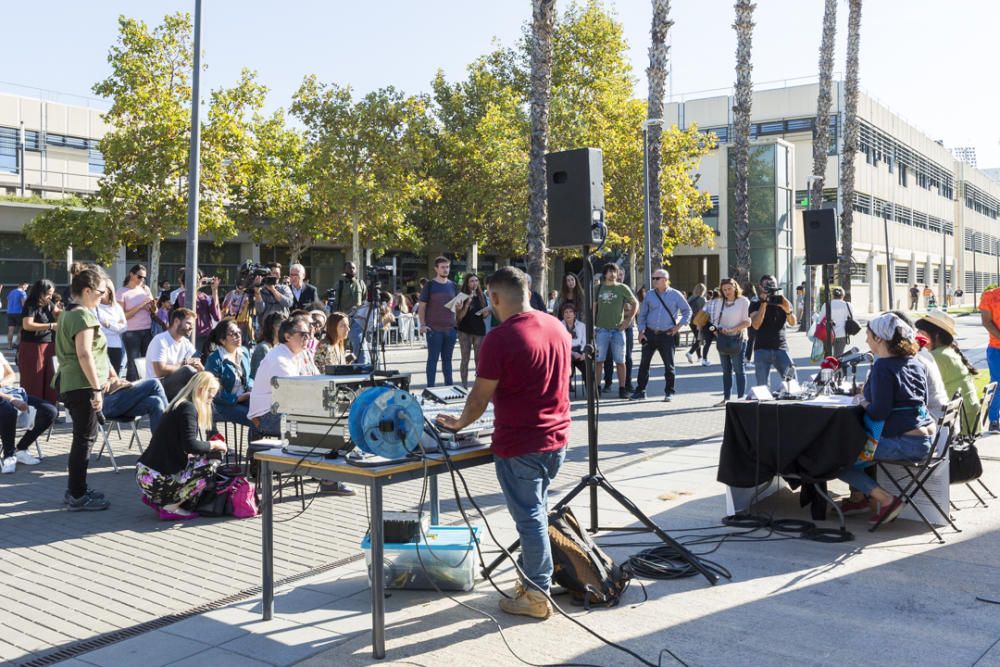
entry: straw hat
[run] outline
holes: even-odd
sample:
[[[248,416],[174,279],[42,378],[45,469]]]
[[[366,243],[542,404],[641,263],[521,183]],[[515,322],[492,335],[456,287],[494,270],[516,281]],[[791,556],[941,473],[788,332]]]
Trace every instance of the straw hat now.
[[[933,310],[921,319],[934,325],[948,333],[954,338],[956,334],[955,320],[949,315],[943,311],[939,310]]]

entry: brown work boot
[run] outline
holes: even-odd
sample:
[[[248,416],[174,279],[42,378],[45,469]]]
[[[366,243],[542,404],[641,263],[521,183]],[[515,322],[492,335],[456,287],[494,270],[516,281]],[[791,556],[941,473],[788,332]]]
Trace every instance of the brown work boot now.
[[[552,613],[552,609],[546,596],[542,593],[534,589],[528,589],[519,581],[515,588],[512,598],[504,598],[499,601],[499,605],[502,611],[510,614],[523,615],[543,620],[548,618]]]

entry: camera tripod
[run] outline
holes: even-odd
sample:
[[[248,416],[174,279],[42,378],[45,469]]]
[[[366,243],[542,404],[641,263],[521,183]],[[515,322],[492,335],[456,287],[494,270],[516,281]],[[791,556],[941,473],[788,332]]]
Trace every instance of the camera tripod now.
[[[558,512],[585,490],[589,491],[590,524],[588,529],[589,533],[608,532],[650,532],[675,551],[678,556],[715,586],[720,578],[705,566],[697,557],[663,530],[625,495],[611,484],[599,469],[597,405],[597,380],[595,372],[594,318],[591,314],[585,322],[587,344],[584,351],[585,361],[585,380],[587,404],[588,442],[588,472],[577,483],[549,512]],[[607,527],[599,525],[598,512],[598,489],[602,489],[622,507],[630,512],[643,526],[634,527]],[[584,288],[587,313],[594,314],[593,266],[590,246],[583,246],[585,272]],[[521,546],[518,539],[500,556],[484,568],[483,573],[487,576],[506,559],[508,554]]]

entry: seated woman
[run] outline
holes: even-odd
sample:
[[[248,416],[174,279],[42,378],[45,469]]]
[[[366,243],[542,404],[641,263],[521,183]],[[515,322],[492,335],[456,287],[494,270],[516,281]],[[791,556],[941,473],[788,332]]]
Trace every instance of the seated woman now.
[[[936,426],[926,410],[928,390],[925,368],[915,359],[918,349],[914,329],[892,312],[883,314],[868,322],[867,341],[876,358],[864,387],[864,395],[861,403],[871,421],[884,423],[873,455],[875,460],[918,460],[929,454]],[[903,508],[901,500],[881,488],[863,469],[852,466],[841,472],[838,477],[849,484],[852,490],[851,497],[841,502],[841,509],[846,514],[858,514],[869,510],[870,502],[866,497],[879,503],[879,509],[870,519],[871,523],[893,521]]]
[[[251,355],[250,375],[251,379],[256,377],[257,370],[261,362],[273,348],[280,344],[278,337],[279,328],[286,317],[281,311],[275,311],[265,316],[261,324],[257,343]]]
[[[968,360],[955,342],[956,328],[952,317],[941,310],[935,310],[916,322],[916,328],[927,334],[931,354],[938,367],[944,387],[945,394],[950,398],[958,391],[963,401],[961,424],[961,434],[966,435],[975,435],[978,430],[979,399],[973,377],[979,372]]]
[[[349,318],[345,313],[337,311],[330,314],[325,326],[325,334],[317,348],[314,360],[318,370],[322,373],[328,365],[344,365],[352,363],[355,357],[352,353],[346,351],[345,345],[349,335]]]
[[[16,382],[16,374],[4,357],[0,354],[0,367],[2,371],[0,378],[0,443],[2,443],[2,455],[0,455],[0,473],[14,473],[18,463],[31,466],[40,463],[40,459],[32,455],[28,450],[38,437],[48,429],[56,417],[58,411],[54,405],[34,396],[27,395],[23,389],[11,386]],[[29,406],[37,409],[33,427],[25,433],[15,445],[17,422],[20,414],[27,411]]]
[[[219,380],[220,388],[213,401],[214,420],[241,424],[250,428],[254,427],[247,415],[253,380],[250,376],[250,353],[242,344],[242,335],[239,327],[235,320],[227,318],[214,327],[210,338],[216,349],[209,355],[206,365],[206,371],[211,373]]]
[[[567,301],[560,306],[559,317],[570,334],[572,339],[571,344],[571,377],[575,368],[585,377],[585,365],[583,349],[586,344],[585,324],[577,318],[576,306],[573,302]]]
[[[175,520],[197,518],[197,513],[181,507],[187,502],[197,500],[218,466],[220,460],[208,457],[211,452],[225,453],[227,449],[223,441],[206,441],[201,438],[212,426],[212,402],[219,389],[219,381],[209,372],[203,371],[196,374],[182,389],[171,403],[154,433],[150,443],[136,464],[136,478],[144,502],[156,511],[162,520]]]

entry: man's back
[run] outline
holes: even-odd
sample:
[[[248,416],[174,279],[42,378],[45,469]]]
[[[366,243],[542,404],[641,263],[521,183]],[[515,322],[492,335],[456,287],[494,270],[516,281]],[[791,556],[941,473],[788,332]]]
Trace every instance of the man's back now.
[[[495,412],[494,451],[498,456],[506,458],[534,452],[557,450],[568,443],[569,419],[570,335],[559,321],[545,313],[531,310],[515,314],[490,331],[482,342],[477,369],[477,376],[498,382],[493,398]]]

